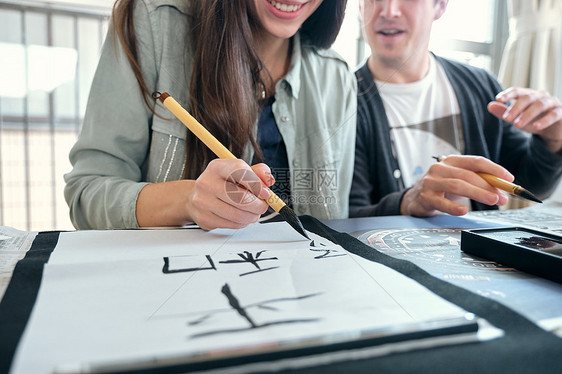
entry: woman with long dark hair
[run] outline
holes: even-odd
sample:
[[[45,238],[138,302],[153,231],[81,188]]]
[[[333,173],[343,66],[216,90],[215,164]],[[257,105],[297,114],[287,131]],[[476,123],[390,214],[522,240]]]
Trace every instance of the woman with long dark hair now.
[[[344,60],[329,49],[341,27],[347,0],[118,0],[114,6],[111,26],[93,82],[81,134],[70,154],[73,170],[66,175],[65,196],[69,205],[73,224],[78,228],[130,228],[150,226],[176,226],[194,222],[205,229],[243,227],[257,220],[266,210],[267,187],[277,180],[272,189],[300,214],[309,214],[322,219],[346,217],[354,154],[356,97],[355,80]],[[233,153],[239,160],[215,159],[212,153],[164,108],[150,97],[155,90],[167,91]]]

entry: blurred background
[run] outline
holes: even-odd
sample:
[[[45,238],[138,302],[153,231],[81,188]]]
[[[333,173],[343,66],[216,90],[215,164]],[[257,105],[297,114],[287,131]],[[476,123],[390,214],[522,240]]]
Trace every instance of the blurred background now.
[[[113,0],[0,0],[0,225],[31,231],[72,229],[63,195],[64,181],[62,175],[72,169],[67,156],[80,130],[90,85],[106,33]],[[435,22],[430,48],[437,54],[487,69],[496,76],[505,87],[515,85],[547,90],[562,99],[562,0],[451,0],[443,18]],[[369,55],[361,34],[358,13],[358,0],[349,0],[344,25],[334,47],[354,68]],[[562,186],[550,200],[562,201]]]

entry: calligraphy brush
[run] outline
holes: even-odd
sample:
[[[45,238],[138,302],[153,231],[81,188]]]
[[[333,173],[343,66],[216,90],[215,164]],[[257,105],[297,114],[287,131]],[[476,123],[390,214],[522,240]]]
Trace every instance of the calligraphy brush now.
[[[490,174],[484,173],[476,173],[481,177],[488,183],[493,186],[499,189],[507,192],[513,195],[535,202],[542,203],[542,201],[529,191],[522,187],[516,184],[507,181]],[[431,156],[439,162],[444,160],[446,158],[443,156]]]
[[[183,124],[215,154],[220,158],[225,159],[235,159],[236,157],[222,144],[202,125],[190,114],[172,97],[168,93],[155,91],[151,96],[155,99],[160,100],[162,104],[176,116]],[[303,226],[295,212],[280,199],[274,192],[269,189],[270,196],[266,201],[270,207],[280,214],[281,218],[284,220],[300,234],[310,240]]]

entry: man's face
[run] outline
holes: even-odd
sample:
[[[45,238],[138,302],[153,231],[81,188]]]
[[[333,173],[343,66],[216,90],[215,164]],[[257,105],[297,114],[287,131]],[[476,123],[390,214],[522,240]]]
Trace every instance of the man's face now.
[[[362,0],[360,5],[361,15],[364,25],[364,33],[372,52],[373,57],[387,65],[398,66],[405,63],[409,60],[418,62],[418,57],[427,53],[432,22],[441,16],[445,8],[447,0]]]

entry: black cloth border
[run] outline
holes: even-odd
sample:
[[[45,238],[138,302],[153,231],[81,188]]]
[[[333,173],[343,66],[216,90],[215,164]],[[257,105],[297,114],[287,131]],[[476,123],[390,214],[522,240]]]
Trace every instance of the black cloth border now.
[[[8,373],[17,346],[20,340],[36,300],[41,282],[44,264],[47,263],[58,241],[60,232],[42,232],[38,233],[26,255],[17,263],[8,286],[0,304],[0,373]]]

